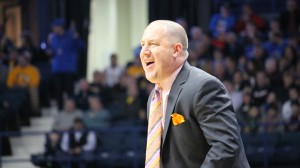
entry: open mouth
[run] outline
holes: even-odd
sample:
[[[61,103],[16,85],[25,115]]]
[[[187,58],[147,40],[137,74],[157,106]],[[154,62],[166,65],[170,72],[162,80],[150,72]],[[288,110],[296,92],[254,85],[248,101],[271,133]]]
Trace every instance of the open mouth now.
[[[149,66],[153,64],[155,62],[146,62],[146,65]]]

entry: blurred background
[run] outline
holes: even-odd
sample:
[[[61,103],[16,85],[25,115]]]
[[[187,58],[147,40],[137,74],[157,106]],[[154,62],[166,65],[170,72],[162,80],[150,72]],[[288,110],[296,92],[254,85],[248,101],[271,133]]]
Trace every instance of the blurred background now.
[[[189,39],[189,63],[215,76],[224,83],[232,99],[248,159],[251,167],[280,168],[300,167],[300,21],[299,0],[166,0],[162,1],[158,0],[0,0],[0,168],[87,168],[100,167],[135,168],[144,166],[147,127],[146,112],[147,98],[154,86],[145,79],[139,56],[140,50],[140,40],[144,29],[150,21],[161,19],[174,20],[185,28]]]

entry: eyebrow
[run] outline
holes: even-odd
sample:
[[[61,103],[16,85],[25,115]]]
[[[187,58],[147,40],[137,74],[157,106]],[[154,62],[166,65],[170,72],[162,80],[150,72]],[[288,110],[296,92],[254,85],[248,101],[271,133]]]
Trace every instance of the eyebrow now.
[[[151,39],[149,40],[141,40],[140,43],[143,43],[147,41],[148,42],[157,42],[159,41],[155,39]]]

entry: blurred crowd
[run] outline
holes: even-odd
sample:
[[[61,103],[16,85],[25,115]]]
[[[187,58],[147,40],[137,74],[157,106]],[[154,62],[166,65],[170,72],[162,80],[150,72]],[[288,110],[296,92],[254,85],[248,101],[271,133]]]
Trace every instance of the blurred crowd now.
[[[148,96],[154,86],[145,79],[139,56],[140,46],[133,50],[132,60],[125,65],[118,64],[118,55],[113,53],[110,56],[110,64],[103,70],[94,70],[93,78],[90,82],[84,77],[78,76],[78,59],[80,51],[87,46],[74,29],[65,29],[65,23],[63,19],[57,19],[52,23],[53,31],[49,34],[46,47],[42,49],[34,45],[30,32],[22,33],[22,46],[15,46],[2,31],[0,35],[0,115],[1,131],[18,130],[20,125],[29,123],[29,117],[41,115],[41,107],[49,107],[55,104],[60,111],[54,118],[53,131],[70,131],[61,137],[54,134],[48,134],[49,145],[47,149],[51,152],[51,144],[63,151],[75,154],[79,152],[78,146],[84,146],[83,150],[90,151],[95,148],[94,140],[98,138],[94,134],[89,135],[84,133],[77,136],[87,139],[75,138],[72,132],[83,128],[106,128],[127,121],[136,125],[146,126],[146,108]],[[189,25],[184,18],[177,18],[176,22],[180,24],[186,29],[189,39],[189,55],[188,62],[194,66],[198,67],[215,76],[224,83],[232,99],[233,104],[242,133],[279,132],[293,132],[300,131],[300,96],[299,92],[300,80],[300,12],[298,8],[299,4],[294,0],[287,0],[285,9],[275,14],[273,18],[267,18],[256,13],[254,8],[249,4],[244,4],[237,15],[232,13],[230,4],[226,3],[222,4],[217,12],[211,16],[207,32],[197,25]],[[62,144],[56,145],[57,140],[61,139]]]
[[[300,12],[296,0],[286,0],[286,9],[280,13],[275,14],[273,18],[268,18],[261,16],[254,11],[255,9],[249,4],[245,4],[240,8],[241,12],[236,15],[232,14],[230,8],[230,4],[226,3],[221,5],[218,12],[212,15],[209,24],[209,32],[205,32],[198,26],[192,26],[189,30],[189,62],[193,65],[198,67],[212,74],[221,80],[225,85],[231,97],[235,111],[243,133],[276,132],[292,132],[300,130],[300,108],[299,104],[300,98],[299,92],[300,80],[300,47],[299,43],[300,37]],[[180,21],[185,26],[184,22],[181,18]]]

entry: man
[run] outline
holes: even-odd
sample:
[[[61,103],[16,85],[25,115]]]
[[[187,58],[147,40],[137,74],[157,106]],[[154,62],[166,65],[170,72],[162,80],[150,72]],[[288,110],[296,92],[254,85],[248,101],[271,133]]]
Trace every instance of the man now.
[[[30,59],[31,59],[31,55],[32,54],[27,51],[22,52],[18,57],[18,65],[9,72],[7,80],[7,84],[8,88],[20,89],[24,89],[28,90],[30,101],[31,114],[37,116],[41,115],[40,114],[39,99],[39,91],[40,77],[41,79],[39,70],[35,66],[31,64]]]
[[[211,16],[209,23],[209,29],[212,34],[213,37],[216,38],[221,34],[233,30],[236,20],[234,15],[231,14],[230,4],[226,3],[225,3],[220,6],[220,10],[219,13],[216,13]]]
[[[110,66],[108,66],[105,70],[105,75],[107,84],[110,88],[114,86],[119,83],[119,80],[121,75],[123,71],[123,67],[118,64],[118,58],[116,54],[111,54],[110,61]]]
[[[77,78],[78,69],[77,65],[79,57],[79,52],[84,46],[83,41],[79,37],[78,32],[64,30],[65,22],[63,19],[55,19],[52,25],[53,31],[49,36],[49,44],[52,54],[52,64],[51,71],[52,73],[53,95],[56,101],[58,101],[59,108],[62,109],[64,92],[69,96],[73,95],[74,88],[74,84]]]
[[[221,82],[214,77],[203,71],[189,65],[186,61],[188,57],[187,49],[188,45],[186,32],[180,25],[171,21],[159,20],[151,23],[145,30],[141,42],[142,49],[140,55],[141,60],[145,73],[147,79],[151,82],[156,84],[155,88],[150,95],[148,103],[148,131],[146,160],[145,167],[181,168],[185,167],[192,168],[206,167],[221,168],[245,168],[250,167],[244,153],[243,145],[239,134],[239,130],[232,104],[227,91]]]
[[[81,116],[83,115],[81,110],[79,109],[77,109],[75,101],[73,98],[67,98],[64,102],[64,108],[61,112],[56,115],[54,121],[53,125],[53,129],[59,131],[66,131],[70,129],[72,127],[74,119],[79,118],[83,117]]]
[[[83,120],[86,124],[87,128],[92,129],[94,129],[105,128],[109,126],[110,119],[110,115],[109,111],[104,108],[103,105],[102,101],[100,97],[91,95],[88,99],[89,106],[89,110],[86,111],[83,116]]]
[[[80,168],[83,168],[90,167],[89,164],[93,164],[91,162],[93,158],[93,154],[96,149],[97,145],[97,139],[96,134],[94,131],[90,131],[85,128],[85,124],[82,119],[78,118],[76,118],[75,120],[74,118],[73,128],[70,129],[70,131],[64,133],[62,137],[61,143],[61,147],[62,151],[66,153],[67,155],[65,159],[69,156],[72,159],[80,162],[79,165],[75,163],[70,167],[74,167],[76,166]]]

